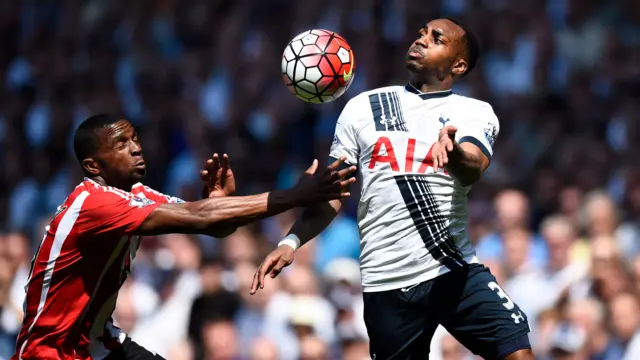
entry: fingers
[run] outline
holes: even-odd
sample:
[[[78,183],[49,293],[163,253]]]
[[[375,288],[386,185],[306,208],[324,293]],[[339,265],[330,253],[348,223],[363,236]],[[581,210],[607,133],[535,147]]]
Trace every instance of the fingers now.
[[[286,261],[284,259],[280,258],[280,259],[273,268],[270,273],[270,277],[273,279],[279,275],[280,273],[287,265]]]
[[[222,160],[221,162],[221,166],[223,170],[229,169],[229,158],[227,154],[223,154]]]
[[[439,168],[440,164],[439,153],[440,155],[440,143],[438,142],[436,142],[433,146],[431,150],[433,163],[433,168],[437,170]]]
[[[275,258],[268,257],[265,261],[256,272],[254,276],[250,292],[251,296],[256,293],[258,289],[264,289],[264,281],[266,274],[270,272],[276,263]]]
[[[311,175],[315,174],[316,171],[318,167],[318,160],[316,159],[315,158],[312,164],[305,172],[307,174]]]
[[[213,177],[214,176],[215,176],[220,168],[220,161],[218,153],[214,153],[211,162],[207,161],[208,166],[210,163],[210,168],[207,169]]]
[[[446,126],[442,129],[442,132],[448,135],[455,135],[457,131],[457,127],[450,125]]]
[[[200,174],[202,181],[207,182],[211,181],[211,177],[214,176],[217,172],[220,166],[219,161],[219,157],[217,153],[213,154],[212,158],[207,160],[205,164],[205,169],[200,172]]]
[[[221,172],[219,181],[220,181],[221,186],[224,187],[226,182],[227,174],[229,170],[229,159],[227,154],[223,154],[222,161],[221,159],[220,166]]]
[[[206,170],[201,170],[200,173],[201,180],[206,183],[209,181],[209,177],[210,173]]]
[[[349,188],[349,186],[355,183],[356,182],[356,178],[354,177],[344,180],[343,179],[340,183],[341,188],[343,191]]]
[[[328,166],[327,171],[330,172],[337,171],[335,170],[339,169],[342,164],[346,161],[346,157],[345,156],[341,156],[341,157]]]
[[[448,164],[448,156],[447,152],[443,152],[445,151],[441,152],[440,157],[439,164],[440,162],[440,167],[443,167]]]
[[[350,166],[349,168],[343,169],[337,172],[337,174],[338,178],[342,179],[346,177],[348,175],[356,171],[358,167],[354,166]]]

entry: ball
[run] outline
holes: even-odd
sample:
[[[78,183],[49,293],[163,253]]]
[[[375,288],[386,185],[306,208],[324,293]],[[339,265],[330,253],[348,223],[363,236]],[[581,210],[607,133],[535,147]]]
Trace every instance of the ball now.
[[[352,49],[343,37],[331,31],[320,29],[312,29],[304,32],[293,38],[285,48],[281,62],[281,69],[283,81],[290,91],[300,99],[306,102],[318,104],[330,102],[340,97],[349,87],[353,81],[355,68],[355,61]]]

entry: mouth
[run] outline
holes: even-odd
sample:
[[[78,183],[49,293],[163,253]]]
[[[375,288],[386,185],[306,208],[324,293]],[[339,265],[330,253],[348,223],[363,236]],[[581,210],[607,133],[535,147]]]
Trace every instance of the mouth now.
[[[412,59],[416,59],[423,58],[424,56],[423,52],[417,47],[414,47],[410,48],[407,54],[408,58]]]
[[[134,165],[134,167],[140,169],[144,169],[146,168],[146,164],[144,160],[141,160],[137,162]]]

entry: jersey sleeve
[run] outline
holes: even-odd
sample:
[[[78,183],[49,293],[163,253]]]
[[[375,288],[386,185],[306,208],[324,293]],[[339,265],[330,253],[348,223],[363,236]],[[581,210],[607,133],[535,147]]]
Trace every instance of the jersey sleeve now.
[[[464,119],[456,124],[458,130],[456,134],[456,141],[461,144],[467,142],[469,142],[479,147],[490,161],[493,154],[493,147],[498,135],[500,128],[499,121],[490,105],[485,104],[485,106],[477,107],[473,107],[464,115]]]
[[[84,203],[78,218],[82,230],[90,234],[95,235],[111,234],[120,236],[129,235],[136,231],[150,214],[162,203],[146,198],[116,191],[112,192],[105,191],[91,194],[87,198]]]
[[[346,157],[345,163],[349,165],[358,165],[359,152],[359,148],[356,135],[357,135],[356,124],[358,119],[362,117],[361,112],[357,103],[357,98],[354,98],[347,103],[340,115],[337,122],[331,147],[330,149],[329,158],[330,164],[334,159],[338,159],[343,156]]]
[[[184,203],[185,201],[180,198],[164,194],[140,183],[133,186],[132,191],[134,195],[146,198],[162,204],[171,203]]]

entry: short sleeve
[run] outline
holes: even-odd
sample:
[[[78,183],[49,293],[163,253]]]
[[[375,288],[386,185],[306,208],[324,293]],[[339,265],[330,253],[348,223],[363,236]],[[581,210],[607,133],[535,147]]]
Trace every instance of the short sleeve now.
[[[137,196],[147,198],[154,201],[162,204],[171,203],[184,203],[185,201],[180,198],[168,195],[167,195],[142,184],[138,183],[132,187],[132,193]]]
[[[122,236],[134,233],[142,224],[149,215],[161,204],[150,199],[115,190],[112,192],[97,192],[88,196],[84,203],[78,219],[83,230],[94,235],[112,234]]]
[[[346,157],[346,163],[350,165],[358,165],[359,149],[356,136],[357,132],[354,125],[361,116],[356,103],[356,97],[346,104],[338,119],[329,155],[330,158],[337,159],[343,156]]]
[[[493,147],[499,133],[500,127],[498,119],[490,105],[484,103],[484,106],[478,107],[471,107],[466,113],[460,121],[455,124],[458,129],[456,135],[456,139],[458,143],[470,142],[479,147],[490,161],[493,154]]]

